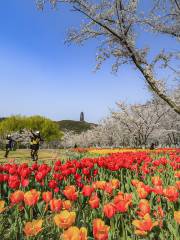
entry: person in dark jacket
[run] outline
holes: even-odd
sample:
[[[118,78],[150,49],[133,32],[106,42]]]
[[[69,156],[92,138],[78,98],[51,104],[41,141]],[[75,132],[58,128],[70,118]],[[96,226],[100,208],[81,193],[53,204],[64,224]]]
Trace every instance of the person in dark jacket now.
[[[13,148],[13,144],[14,140],[12,139],[11,135],[7,135],[6,140],[5,153],[4,157],[7,158],[9,154],[9,153],[12,149]]]
[[[154,150],[155,148],[155,144],[153,142],[150,147],[150,150]]]
[[[43,139],[42,140],[41,136],[39,131],[33,132],[31,131],[30,141],[31,157],[33,161],[37,161],[38,159],[38,152],[40,144],[41,141],[42,143]]]

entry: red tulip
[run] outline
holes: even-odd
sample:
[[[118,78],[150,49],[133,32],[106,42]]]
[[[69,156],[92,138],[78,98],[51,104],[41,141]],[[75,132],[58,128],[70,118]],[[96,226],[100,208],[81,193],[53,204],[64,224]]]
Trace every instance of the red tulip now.
[[[110,203],[106,204],[105,204],[103,208],[104,215],[108,218],[111,218],[115,215],[116,211],[114,204]]]
[[[60,199],[54,199],[50,200],[50,208],[52,212],[60,212],[63,206],[62,200]]]
[[[83,187],[82,192],[83,196],[88,197],[90,197],[92,193],[94,190],[94,188],[90,187],[92,186],[87,185]]]
[[[89,201],[89,205],[90,203],[91,208],[96,209],[94,208],[99,208],[99,201],[100,201],[97,195],[94,195],[93,197],[92,195]]]
[[[9,187],[14,189],[19,188],[20,184],[20,181],[17,175],[12,175],[14,176],[9,176],[8,183]]]
[[[54,189],[57,187],[57,182],[55,180],[51,180],[51,182],[50,180],[48,184],[49,188]]]

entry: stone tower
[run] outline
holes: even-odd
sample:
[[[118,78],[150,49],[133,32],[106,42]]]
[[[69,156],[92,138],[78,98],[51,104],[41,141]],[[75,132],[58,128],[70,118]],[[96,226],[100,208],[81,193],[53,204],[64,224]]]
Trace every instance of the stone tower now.
[[[80,114],[80,121],[83,122],[84,122],[84,113],[82,111]]]

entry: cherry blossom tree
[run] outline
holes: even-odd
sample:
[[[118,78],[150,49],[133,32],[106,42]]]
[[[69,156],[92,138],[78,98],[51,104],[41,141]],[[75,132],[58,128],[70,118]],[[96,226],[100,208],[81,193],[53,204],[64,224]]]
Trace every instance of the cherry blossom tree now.
[[[148,147],[152,143],[156,143],[163,146],[178,146],[180,143],[180,116],[175,112],[161,99],[155,96],[152,100],[144,104],[140,104],[128,105],[124,103],[117,103],[117,110],[111,112],[109,116],[100,122],[97,127],[95,127],[92,129],[79,135],[72,133],[66,133],[66,141],[62,141],[64,146],[73,147],[75,143],[79,146],[84,147],[96,146],[97,147]],[[180,89],[177,89],[172,95],[173,98],[178,101],[177,97],[179,94]]]
[[[169,94],[169,90],[164,78],[162,82],[162,78],[158,76],[160,68],[169,69],[178,82],[180,79],[180,73],[179,69],[180,53],[179,49],[173,51],[169,45],[161,49],[155,55],[152,48],[145,43],[139,44],[139,37],[145,36],[150,33],[154,36],[165,36],[179,43],[180,37],[180,4],[179,0],[150,0],[147,5],[147,0],[137,1],[139,0],[98,0],[94,1],[90,0],[37,0],[38,7],[42,9],[48,2],[55,7],[62,3],[70,4],[75,13],[76,12],[82,14],[84,20],[79,29],[71,29],[69,32],[67,42],[74,42],[80,44],[90,39],[99,39],[99,42],[97,58],[97,69],[100,69],[103,62],[110,58],[114,58],[114,63],[112,67],[113,72],[117,72],[122,64],[130,64],[141,73],[149,89],[166,102],[176,113],[180,114],[180,104]],[[145,3],[146,9],[141,9],[142,3]]]

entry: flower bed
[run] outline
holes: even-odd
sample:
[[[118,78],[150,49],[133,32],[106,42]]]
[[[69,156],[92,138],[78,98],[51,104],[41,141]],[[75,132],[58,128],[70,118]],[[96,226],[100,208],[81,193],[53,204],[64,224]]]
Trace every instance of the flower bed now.
[[[1,221],[0,234],[6,239],[24,239],[27,237],[31,239],[51,239],[80,240],[93,239],[97,240],[140,239],[179,239],[178,230],[180,221],[179,200],[180,180],[180,151],[176,149],[162,149],[157,151],[126,151],[96,158],[86,158],[79,160],[74,160],[68,161],[64,164],[59,160],[52,166],[44,164],[40,165],[34,164],[31,167],[26,164],[4,164],[0,166],[0,188],[1,192],[0,203],[0,217]]]

